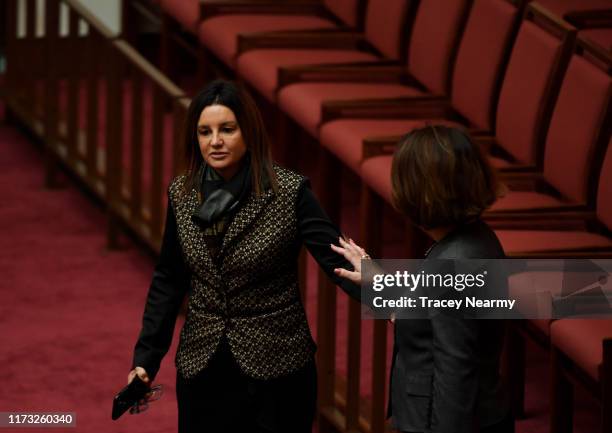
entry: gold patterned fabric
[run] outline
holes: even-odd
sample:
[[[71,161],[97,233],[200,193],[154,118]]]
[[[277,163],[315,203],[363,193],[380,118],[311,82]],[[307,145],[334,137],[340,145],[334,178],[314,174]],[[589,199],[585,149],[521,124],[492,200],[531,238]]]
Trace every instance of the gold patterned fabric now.
[[[220,248],[218,260],[213,260],[207,247],[202,229],[192,222],[191,216],[199,205],[197,191],[193,190],[181,194],[186,177],[180,176],[173,180],[169,189],[170,202],[176,215],[178,234],[185,260],[192,272],[187,316],[181,334],[175,362],[180,375],[185,378],[191,378],[207,366],[223,335],[227,338],[231,351],[242,371],[254,378],[267,379],[281,376],[299,369],[312,359],[315,349],[299,294],[297,267],[297,260],[300,246],[297,234],[296,200],[303,177],[286,169],[275,166],[279,184],[278,193],[268,190],[259,197],[251,195],[237,212],[228,226]]]

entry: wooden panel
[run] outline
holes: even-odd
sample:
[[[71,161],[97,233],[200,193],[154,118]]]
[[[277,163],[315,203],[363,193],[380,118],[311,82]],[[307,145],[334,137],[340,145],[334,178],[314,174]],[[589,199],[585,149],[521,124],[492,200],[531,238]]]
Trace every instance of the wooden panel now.
[[[33,82],[37,75],[37,69],[34,64],[35,62],[34,50],[35,42],[36,6],[35,0],[26,0],[22,3],[24,4],[26,19],[25,35],[20,48],[19,55],[23,64],[23,68],[20,72],[29,83],[22,88],[24,100],[29,102],[35,100],[35,87]]]
[[[80,86],[81,67],[82,63],[77,49],[78,37],[78,17],[75,11],[71,9],[69,13],[69,21],[68,46],[73,59],[67,74],[67,80],[68,88],[66,121],[67,127],[67,132],[66,143],[68,150],[68,161],[73,164],[76,164],[77,154],[77,135],[79,127],[77,122],[78,118],[78,93]]]
[[[373,359],[372,366],[372,402],[371,433],[381,433],[385,431],[385,418],[386,384],[387,380],[386,369],[387,341],[387,330],[388,322],[381,320],[375,320],[374,325],[372,352]]]
[[[385,431],[385,418],[386,384],[387,380],[386,369],[387,339],[387,322],[382,320],[375,320],[374,325],[372,347],[372,401],[370,421],[372,433],[381,433]],[[362,188],[360,205],[361,225],[360,230],[365,250],[373,257],[382,257],[382,232],[381,228],[383,202],[381,197],[376,194],[363,183]]]
[[[165,125],[164,110],[164,95],[158,85],[153,85],[153,109],[152,126],[153,132],[152,137],[153,141],[152,152],[152,174],[151,197],[151,234],[153,238],[161,239],[163,224],[162,206],[163,176],[163,156],[164,152],[163,145],[163,137]]]
[[[57,33],[49,30],[52,29],[57,29],[59,20],[59,2],[56,0],[48,0],[46,3],[45,20],[45,27],[46,31],[45,44],[46,48],[45,57],[46,68],[44,106],[44,115],[45,157],[46,172],[45,179],[46,186],[53,185],[56,169],[56,160],[55,156],[58,134],[58,89],[59,81],[57,77],[56,66],[53,58],[53,54],[55,50],[57,38]],[[25,83],[33,86],[35,83]]]
[[[113,248],[118,246],[119,229],[118,224],[118,216],[120,209],[120,190],[122,182],[121,158],[122,150],[121,130],[122,126],[122,89],[119,75],[120,61],[118,55],[108,44],[102,52],[105,58],[106,98],[106,160],[105,171],[106,199],[109,222],[107,238],[109,247]]]
[[[11,60],[7,64],[5,83],[6,87],[12,90],[11,92],[7,92],[7,97],[12,97],[17,86],[17,81],[18,75],[16,72],[16,62],[18,61],[17,52],[17,41],[16,37],[17,25],[17,0],[7,0],[5,4],[5,20],[2,24],[6,26],[5,36],[6,50],[6,58]]]
[[[92,182],[97,177],[98,153],[98,84],[100,75],[99,70],[98,55],[102,42],[96,32],[89,32],[86,48],[87,48],[86,65],[87,71],[86,75],[87,85],[86,130],[86,175]]]
[[[132,219],[137,221],[141,220],[142,204],[142,174],[143,142],[143,87],[141,77],[133,73],[131,83],[132,94],[131,109],[132,107],[131,126],[131,149],[130,162],[131,166],[130,173],[130,214]]]
[[[184,138],[184,130],[183,130],[187,115],[190,99],[185,97],[182,97],[175,100],[174,105],[174,141],[173,164],[173,173],[175,176],[181,173],[186,169],[187,163],[185,159]]]
[[[355,432],[359,430],[360,402],[360,385],[361,371],[360,367],[361,355],[361,304],[351,298],[349,301],[348,320],[347,359],[347,379],[346,402],[346,432]]]

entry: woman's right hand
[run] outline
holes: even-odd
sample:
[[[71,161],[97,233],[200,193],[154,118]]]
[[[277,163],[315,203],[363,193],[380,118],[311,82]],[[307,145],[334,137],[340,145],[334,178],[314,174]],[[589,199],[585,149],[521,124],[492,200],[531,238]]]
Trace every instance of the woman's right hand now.
[[[147,373],[145,369],[139,366],[136,366],[128,375],[128,379],[127,377],[128,384],[131,383],[135,376],[138,375],[142,381],[148,384],[150,383],[150,380]]]
[[[352,271],[342,268],[333,269],[336,275],[351,281],[359,286],[362,280],[361,267],[361,260],[365,258],[369,258],[369,256],[364,249],[359,246],[351,239],[347,241],[341,237],[339,239],[340,247],[333,244],[330,245],[332,250],[341,255],[353,266],[354,270]]]

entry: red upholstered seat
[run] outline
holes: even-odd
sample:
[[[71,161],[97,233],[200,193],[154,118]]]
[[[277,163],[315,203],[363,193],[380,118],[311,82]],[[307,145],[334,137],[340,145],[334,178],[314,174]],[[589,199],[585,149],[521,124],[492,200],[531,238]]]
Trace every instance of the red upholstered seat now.
[[[506,71],[501,91],[497,110],[496,129],[497,142],[521,164],[535,164],[536,160],[537,136],[536,132],[541,126],[539,122],[544,105],[547,101],[548,94],[548,83],[557,64],[557,60],[562,50],[562,41],[530,21],[523,21],[512,51],[511,57]]]
[[[604,123],[604,115],[610,102],[610,92],[612,88],[612,80],[609,74],[581,56],[575,54],[569,63],[554,110],[545,145],[543,174],[547,182],[568,199],[576,203],[587,203],[587,192],[591,170],[591,164],[595,151],[596,142]]]
[[[288,66],[318,64],[325,64],[372,61],[378,60],[377,56],[370,53],[352,50],[321,49],[313,50],[269,49],[248,51],[237,58],[237,73],[253,86],[270,101],[275,101],[275,93],[278,81],[278,68],[282,66]]]
[[[566,203],[586,204],[592,164],[598,140],[605,121],[604,114],[608,108],[612,81],[608,74],[580,55],[575,54],[570,61],[554,110],[545,145],[543,174],[545,180],[559,192],[564,199],[560,200],[552,196],[536,192],[511,191],[492,206],[491,211],[507,211],[561,206]],[[492,159],[493,164],[502,169],[511,165],[494,164],[500,160]]]
[[[612,320],[582,319],[563,319],[555,321],[551,324],[551,340],[554,346],[570,358],[574,363],[595,380],[599,380],[599,373],[598,369],[602,362],[603,354],[602,343],[605,338],[612,338]]]
[[[471,125],[479,129],[488,130],[492,129],[494,97],[506,55],[506,49],[513,35],[514,24],[517,17],[518,11],[515,5],[508,1],[502,0],[493,1],[487,0],[476,0],[472,6],[459,48],[452,78],[452,86],[451,101],[454,108],[470,121]],[[429,63],[424,56],[420,63]]]
[[[388,155],[382,155],[369,158],[363,162],[361,169],[362,169],[361,174],[362,178],[369,188],[370,188],[384,199],[387,203],[391,203],[392,200],[391,195],[391,174],[392,156]]]
[[[199,8],[200,0],[159,0],[162,11],[168,14],[181,24],[184,28],[195,33],[197,28],[197,23],[199,22],[200,12]]]
[[[552,34],[532,21],[524,20],[521,25],[505,77],[497,114],[497,136],[501,145],[510,151],[517,150],[515,155],[520,161],[522,152],[529,155],[524,158],[527,162],[535,157],[537,123],[540,119],[542,108],[547,98],[547,83],[556,67],[556,61],[564,47],[562,39]],[[489,115],[494,92],[495,83],[499,76],[504,50],[509,39],[516,10],[506,2],[496,2],[476,1],[473,6],[459,50],[453,76],[454,83],[451,96],[454,108],[468,118],[471,125],[486,129],[491,126]],[[524,194],[514,197],[509,197],[497,204],[498,209],[504,206],[519,208],[522,199],[529,199],[532,204],[540,203],[548,207],[557,205],[559,201],[534,194]],[[474,64],[474,55],[481,48],[492,60]],[[489,41],[491,22],[497,28],[493,41]],[[322,145],[330,147],[323,138],[324,125],[319,133]],[[362,167],[362,176],[367,172],[366,167],[369,162],[365,161]],[[377,181],[363,179],[372,186]],[[584,161],[584,158],[577,157],[575,161]],[[586,145],[592,144],[592,140],[587,140]],[[595,87],[601,88],[601,80]],[[601,106],[595,104],[595,111]],[[377,172],[386,177],[385,172]],[[592,94],[589,90],[587,98]],[[497,166],[505,165],[500,162]],[[561,113],[560,118],[566,116]]]
[[[409,42],[408,51],[407,67],[411,74],[431,92],[437,94],[448,94],[448,80],[452,57],[452,51],[456,47],[457,37],[462,28],[465,10],[467,3],[462,0],[432,0],[420,2]]]
[[[230,14],[212,17],[201,22],[198,28],[199,41],[230,67],[235,67],[235,56],[237,52],[237,43],[238,35],[259,32],[289,30],[310,30],[336,27],[335,23],[323,17],[303,15],[273,15],[253,14],[249,15],[235,14]]]
[[[569,251],[584,250],[601,248],[612,249],[612,238],[600,234],[580,231],[495,230],[507,254],[512,255],[519,255],[523,253],[544,253],[552,251]],[[612,229],[612,188],[612,147],[609,143],[599,178],[596,207],[596,217],[608,230]]]
[[[424,93],[412,87],[396,84],[350,83],[304,83],[302,84],[293,84],[280,89],[278,96],[278,104],[283,111],[289,115],[314,137],[318,137],[318,127],[321,120],[321,104],[327,100],[344,100],[366,98],[385,98],[417,96]]]
[[[297,49],[293,50],[283,49],[270,49],[249,51],[239,56],[237,63],[238,74],[253,86],[269,100],[274,101],[277,81],[277,69],[282,66],[302,65],[326,63],[331,64],[336,63],[370,61],[380,60],[381,57],[387,59],[400,59],[400,43],[408,4],[408,0],[370,0],[367,6],[364,37],[377,51],[380,55],[353,50],[347,50]],[[340,10],[347,11],[345,4],[348,0],[334,2]]]
[[[452,48],[456,40],[466,4],[465,0],[446,1],[442,9],[436,0],[430,0],[420,3],[417,13],[408,52],[410,57],[408,63],[414,67],[415,71],[412,75],[436,94],[445,93]],[[336,83],[303,83],[293,84],[280,90],[278,100],[280,107],[307,131],[313,136],[317,136],[317,126],[320,121],[322,103],[327,100],[344,100],[366,98],[370,99],[418,96],[425,94],[416,88],[397,84]]]
[[[331,152],[337,156],[343,163],[359,174],[363,157],[362,153],[363,145],[363,140],[368,137],[396,135],[402,135],[413,129],[424,125],[425,121],[411,120],[408,119],[404,120],[347,120],[338,120],[326,123],[321,126],[319,135],[320,143]],[[377,171],[376,176],[387,177],[390,172],[390,164],[385,171]],[[432,120],[432,122],[450,124],[453,122],[441,120]],[[370,163],[370,158],[364,162],[364,165]]]
[[[599,29],[589,29],[578,32],[580,36],[602,47],[609,52],[612,52],[612,29],[608,28],[603,28]]]
[[[454,108],[468,116],[473,115],[471,122],[485,128],[490,127],[488,115],[490,111],[494,84],[499,74],[499,65],[503,63],[504,48],[511,33],[512,23],[518,11],[506,1],[497,1],[493,2],[481,0],[475,2],[472,8],[460,47],[459,56],[454,73],[455,81],[452,98],[459,105]],[[320,142],[353,169],[362,156],[357,141],[359,137],[394,135],[394,128],[402,128],[401,133],[405,133],[428,122],[458,126],[458,123],[442,119],[414,120],[381,120],[335,121],[321,127],[319,135]],[[445,33],[424,28],[437,20],[440,14],[434,1],[421,3],[420,7],[428,6],[417,15],[410,48],[409,67],[413,75],[435,92],[444,91],[443,77],[448,77],[446,70],[442,76],[438,70],[436,79],[424,63],[431,64],[426,50],[422,51],[422,43],[432,48],[434,62],[440,70],[450,59],[445,53],[453,38]],[[448,25],[458,31],[463,3],[452,1],[453,13],[442,14]],[[374,176],[388,177],[389,171],[372,171],[372,178],[367,177],[368,165],[373,163],[368,160],[361,167],[362,175],[366,183],[372,185],[380,183]],[[465,96],[460,86],[471,88],[477,93],[476,104]],[[478,52],[489,59],[473,68],[473,53]],[[492,36],[490,30],[492,21],[496,30]],[[390,196],[389,192],[385,190],[383,196]],[[482,41],[486,38],[491,39],[487,42]]]

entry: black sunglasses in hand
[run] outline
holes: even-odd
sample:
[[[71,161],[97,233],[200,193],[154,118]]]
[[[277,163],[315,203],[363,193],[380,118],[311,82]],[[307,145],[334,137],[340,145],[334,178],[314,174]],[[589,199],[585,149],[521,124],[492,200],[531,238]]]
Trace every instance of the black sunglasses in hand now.
[[[140,413],[148,409],[148,403],[159,399],[163,393],[163,385],[158,385],[151,387],[141,380],[139,376],[135,376],[133,380],[116,395],[113,401],[112,416],[113,421],[117,419],[129,409],[131,414],[135,414]]]

